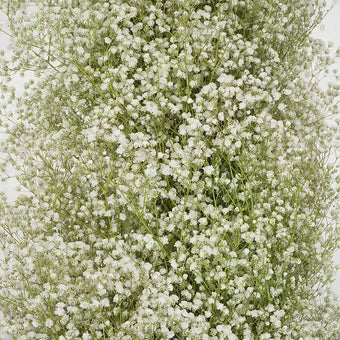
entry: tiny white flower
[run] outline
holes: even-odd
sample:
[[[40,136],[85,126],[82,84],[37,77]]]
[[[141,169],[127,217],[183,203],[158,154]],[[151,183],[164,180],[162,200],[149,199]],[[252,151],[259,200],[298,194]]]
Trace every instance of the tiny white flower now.
[[[171,259],[170,262],[172,268],[176,270],[178,267],[178,265],[174,259]]]
[[[273,92],[272,90],[272,95],[275,101],[279,100],[281,96],[281,95],[278,91],[274,90]]]
[[[100,305],[104,307],[109,307],[110,306],[110,302],[109,302],[108,298],[104,298],[104,299],[100,301]]]
[[[247,47],[246,53],[250,55],[253,55],[254,53],[254,49],[250,47],[248,49]]]
[[[83,340],[91,340],[92,338],[92,336],[87,332],[83,334],[82,337]]]
[[[241,141],[236,141],[235,146],[236,148],[240,148],[242,145]]]
[[[206,132],[207,132],[211,129],[209,125],[207,124],[206,124],[202,126],[202,129]]]
[[[155,177],[157,174],[157,169],[152,167],[150,164],[145,171],[144,170],[145,175],[151,178]]]
[[[239,104],[239,109],[243,109],[246,108],[247,104],[246,106],[246,101],[245,103],[244,101]]]
[[[207,166],[203,168],[205,174],[210,175],[214,172],[214,168],[211,164],[210,166]]]
[[[125,290],[124,289],[122,284],[119,280],[115,285],[115,290],[116,288],[117,293],[122,294],[123,294]]]
[[[46,327],[50,328],[53,327],[53,321],[51,319],[47,319],[45,322]]]
[[[278,106],[278,108],[281,112],[282,111],[286,108],[286,105],[282,103],[281,102]]]

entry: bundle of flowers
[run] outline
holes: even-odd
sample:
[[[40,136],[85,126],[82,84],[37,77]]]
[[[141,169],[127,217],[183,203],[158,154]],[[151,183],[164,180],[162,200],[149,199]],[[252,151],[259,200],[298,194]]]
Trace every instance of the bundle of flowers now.
[[[317,84],[340,53],[332,53],[324,42],[310,38],[310,34],[327,12],[327,5],[317,0],[228,0],[125,0],[0,0],[1,8],[8,16],[12,44],[11,57],[1,59],[2,91],[2,122],[8,136],[0,151],[8,155],[1,165],[4,172],[10,163],[16,167],[16,177],[28,195],[21,195],[13,205],[3,196],[0,205],[0,231],[4,255],[1,262],[0,307],[4,315],[2,329],[14,339],[74,340],[79,339],[190,339],[194,340],[243,339],[340,339],[339,307],[330,287],[335,269],[332,258],[339,241],[337,201],[336,169],[328,163],[329,155],[339,144],[338,125],[329,125],[325,118],[338,112],[339,85],[331,83],[325,92]],[[10,83],[15,74],[24,74],[34,75],[26,84],[24,95],[17,97]]]

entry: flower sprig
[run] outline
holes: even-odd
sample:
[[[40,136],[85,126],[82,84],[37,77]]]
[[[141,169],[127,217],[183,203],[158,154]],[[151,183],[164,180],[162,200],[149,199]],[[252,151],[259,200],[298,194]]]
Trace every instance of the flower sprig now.
[[[187,0],[165,1],[31,1],[31,10],[20,0],[0,1],[1,8],[8,16],[13,40],[11,60],[2,59],[3,91],[10,94],[2,106],[14,105],[19,124],[9,124],[2,118],[8,137],[2,147],[18,170],[17,179],[31,194],[17,199],[13,206],[4,199],[0,205],[0,227],[4,258],[1,263],[0,306],[4,314],[2,329],[16,339],[333,339],[340,336],[338,306],[330,289],[331,277],[335,270],[332,255],[339,242],[337,203],[339,191],[335,184],[336,172],[327,164],[330,151],[338,148],[337,126],[329,128],[324,119],[338,113],[339,86],[330,84],[328,92],[318,88],[319,77],[340,55],[330,55],[327,46],[309,36],[328,10],[321,1],[263,1],[233,0],[228,2]],[[24,96],[17,98],[7,86],[14,72],[33,71],[35,78],[27,84]]]

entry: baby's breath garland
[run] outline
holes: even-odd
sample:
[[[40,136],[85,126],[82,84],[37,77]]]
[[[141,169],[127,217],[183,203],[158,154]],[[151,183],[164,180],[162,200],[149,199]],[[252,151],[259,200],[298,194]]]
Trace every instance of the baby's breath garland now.
[[[340,339],[338,306],[329,289],[334,269],[332,256],[338,244],[339,232],[333,221],[338,219],[335,205],[339,190],[334,188],[335,170],[326,163],[338,130],[326,126],[325,117],[337,114],[338,85],[331,85],[326,93],[317,88],[320,76],[335,59],[323,42],[311,39],[310,34],[326,13],[326,5],[317,0],[231,0],[227,1],[167,0],[30,0],[0,0],[3,11],[8,15],[13,43],[11,61],[2,60],[3,89],[9,104],[14,104],[19,123],[10,123],[3,110],[3,122],[9,138],[1,147],[9,156],[2,169],[12,162],[17,168],[19,181],[32,195],[19,198],[13,206],[3,197],[0,206],[1,238],[6,257],[1,264],[0,307],[4,314],[3,329],[15,339],[84,339],[155,339]],[[27,84],[24,96],[17,99],[8,84],[14,72],[33,71],[35,78]]]

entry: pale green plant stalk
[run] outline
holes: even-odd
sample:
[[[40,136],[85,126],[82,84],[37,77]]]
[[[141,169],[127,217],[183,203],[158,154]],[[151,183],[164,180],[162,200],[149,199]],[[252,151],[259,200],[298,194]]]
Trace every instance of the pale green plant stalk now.
[[[8,102],[3,101],[3,117],[8,104],[14,104],[20,122],[10,126],[2,119],[9,136],[1,151],[10,155],[2,170],[10,163],[17,167],[17,179],[32,195],[20,197],[12,206],[4,197],[0,205],[0,229],[5,258],[1,264],[0,307],[4,314],[3,330],[15,339],[123,339],[340,339],[338,303],[330,288],[335,269],[331,256],[339,245],[338,208],[339,191],[336,185],[336,169],[327,163],[330,151],[339,147],[338,127],[328,128],[324,118],[338,114],[339,85],[331,85],[326,93],[318,88],[319,78],[340,56],[331,54],[323,42],[310,38],[311,32],[320,22],[328,10],[321,1],[210,0],[140,1],[73,1],[69,0],[41,1],[0,0],[1,8],[9,17],[13,56],[11,62],[1,61],[3,91],[10,94]],[[24,96],[17,99],[8,85],[14,73],[34,70],[35,78],[27,84]]]

